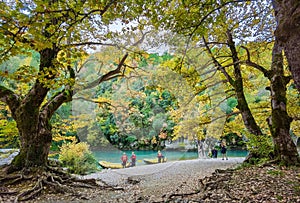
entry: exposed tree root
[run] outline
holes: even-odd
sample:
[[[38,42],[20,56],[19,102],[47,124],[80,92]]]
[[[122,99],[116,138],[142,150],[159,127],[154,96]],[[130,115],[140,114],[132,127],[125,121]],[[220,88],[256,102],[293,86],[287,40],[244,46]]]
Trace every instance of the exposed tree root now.
[[[15,202],[28,200],[31,199],[37,195],[42,191],[43,187],[42,181],[43,180],[39,179],[33,188],[30,189],[22,192],[17,195],[15,199]]]
[[[199,196],[201,196],[201,202],[206,199],[210,199],[210,197],[212,194],[208,192],[204,193],[202,192],[207,191],[212,191],[218,189],[220,183],[222,183],[230,180],[230,175],[233,171],[233,169],[229,169],[223,170],[217,169],[213,174],[213,175],[199,180],[199,187],[196,191],[187,193],[174,194],[170,194],[165,200],[165,202],[171,202],[179,198],[184,198],[195,195],[203,193],[204,194]],[[195,202],[197,202],[197,200],[192,200]],[[229,194],[225,194],[229,196],[231,195]]]
[[[299,194],[300,182],[299,175],[300,171],[300,167],[288,167],[268,164],[267,166],[258,166],[248,167],[241,170],[217,170],[212,176],[201,179],[199,186],[195,192],[188,192],[180,194],[170,194],[164,198],[162,202],[300,202],[300,192]]]
[[[0,176],[0,201],[3,196],[14,196],[14,202],[25,201],[33,199],[42,193],[42,191],[62,194],[67,193],[73,196],[78,197],[82,199],[88,199],[85,197],[83,197],[75,192],[74,188],[94,188],[106,190],[123,190],[123,188],[111,186],[106,183],[102,181],[100,185],[95,179],[80,179],[72,176],[68,174],[64,171],[58,168],[50,167],[46,167],[46,169],[38,169],[34,168],[30,170],[16,172],[13,174],[6,174]],[[16,187],[12,187],[13,184]]]
[[[202,191],[199,190],[194,192],[189,193],[175,194],[173,194],[169,195],[168,199],[170,200],[175,197],[184,197],[197,194]]]

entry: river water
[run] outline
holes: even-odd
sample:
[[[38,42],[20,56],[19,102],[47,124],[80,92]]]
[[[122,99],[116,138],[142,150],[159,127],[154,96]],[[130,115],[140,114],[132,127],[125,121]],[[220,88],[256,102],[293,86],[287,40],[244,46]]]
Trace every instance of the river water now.
[[[122,161],[120,159],[123,153],[124,152],[126,153],[129,158],[130,158],[131,154],[132,151],[124,151],[113,150],[111,151],[93,151],[93,153],[98,161],[105,161],[119,163]],[[162,151],[163,155],[166,157],[168,161],[184,160],[197,159],[198,156],[197,153],[198,152],[179,151]],[[157,152],[158,151],[149,151],[143,150],[145,151],[134,151],[137,157],[137,165],[144,165],[143,159],[149,159],[156,158]],[[248,151],[238,150],[228,150],[226,155],[230,158],[231,157],[246,157],[248,153]],[[219,150],[218,154],[218,158],[221,158],[221,154]]]

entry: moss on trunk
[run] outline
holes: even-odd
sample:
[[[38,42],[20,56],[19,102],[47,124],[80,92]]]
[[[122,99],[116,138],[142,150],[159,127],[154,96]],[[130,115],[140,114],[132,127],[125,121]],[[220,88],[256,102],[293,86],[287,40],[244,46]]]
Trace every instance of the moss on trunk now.
[[[294,143],[290,134],[290,126],[292,119],[287,112],[287,107],[286,90],[286,86],[289,80],[287,78],[284,74],[282,48],[276,40],[273,48],[272,59],[272,68],[271,66],[272,74],[270,77],[270,81],[271,101],[272,113],[269,119],[268,118],[268,123],[272,137],[273,137],[275,158],[278,161],[282,164],[287,165],[298,165],[300,162],[299,155],[295,143]]]

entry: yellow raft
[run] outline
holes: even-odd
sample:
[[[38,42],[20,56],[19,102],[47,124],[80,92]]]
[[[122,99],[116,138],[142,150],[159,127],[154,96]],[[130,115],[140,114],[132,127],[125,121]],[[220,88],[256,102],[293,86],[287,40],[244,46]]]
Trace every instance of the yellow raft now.
[[[155,159],[143,159],[143,161],[147,164],[158,164],[159,162],[158,163],[158,158],[153,158]],[[162,162],[161,163],[168,161],[167,160],[167,158],[165,157],[161,160]]]
[[[123,168],[122,164],[120,163],[115,163],[104,161],[99,161],[100,166],[105,169],[109,169],[107,168],[114,169],[119,169]],[[126,166],[126,168],[130,167],[130,163],[127,163]]]

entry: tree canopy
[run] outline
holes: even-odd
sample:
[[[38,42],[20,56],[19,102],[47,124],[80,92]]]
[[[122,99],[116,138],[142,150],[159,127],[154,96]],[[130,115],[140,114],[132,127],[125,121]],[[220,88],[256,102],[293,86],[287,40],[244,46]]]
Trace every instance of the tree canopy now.
[[[52,140],[60,141],[52,135],[68,135],[71,140],[78,135],[75,131],[92,132],[84,138],[92,142],[98,137],[94,130],[100,128],[103,136],[109,141],[117,145],[128,142],[150,142],[160,146],[163,141],[175,139],[183,135],[200,143],[213,137],[219,138],[226,134],[244,136],[248,139],[254,136],[254,140],[273,140],[273,145],[269,153],[258,154],[255,149],[249,158],[269,158],[286,165],[297,165],[300,161],[296,146],[290,134],[298,135],[299,113],[299,51],[300,39],[298,33],[300,7],[296,0],[267,2],[269,1],[231,0],[172,0],[150,1],[128,0],[123,1],[113,0],[104,1],[84,0],[79,1],[59,0],[43,0],[15,1],[5,0],[0,2],[1,9],[0,14],[0,100],[7,106],[1,106],[1,122],[7,126],[0,128],[0,137],[9,136],[13,138],[5,138],[8,144],[18,136],[20,144],[20,151],[8,168],[8,172],[21,171],[28,168],[33,170],[37,167],[48,171],[48,156]],[[63,117],[58,113],[72,110],[75,115]],[[76,114],[76,110],[87,110],[85,115]],[[8,130],[7,125],[18,130]],[[91,116],[95,120],[89,125]],[[259,146],[254,144],[249,150]],[[98,112],[90,110],[97,107]],[[47,185],[47,176],[43,181]]]

